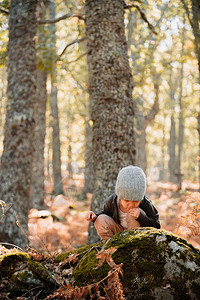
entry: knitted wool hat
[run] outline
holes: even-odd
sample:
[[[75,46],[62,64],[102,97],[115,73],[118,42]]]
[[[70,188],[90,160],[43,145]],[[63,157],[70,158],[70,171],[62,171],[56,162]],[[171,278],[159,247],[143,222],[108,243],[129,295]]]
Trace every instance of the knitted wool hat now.
[[[118,174],[118,175],[115,188],[116,195],[117,195],[119,199],[137,201],[141,201],[143,198],[145,194],[146,188],[146,177],[142,169],[138,167],[134,166],[128,166],[123,168],[122,168]]]

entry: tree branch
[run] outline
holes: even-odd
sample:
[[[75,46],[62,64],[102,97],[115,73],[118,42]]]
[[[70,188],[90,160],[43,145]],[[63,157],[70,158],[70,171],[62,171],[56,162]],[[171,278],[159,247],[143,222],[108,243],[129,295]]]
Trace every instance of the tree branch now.
[[[87,51],[82,54],[76,59],[68,62],[68,64],[73,63],[77,61],[84,56],[88,54],[88,51]]]
[[[85,40],[86,38],[87,37],[82,37],[84,38],[77,39],[71,42],[65,46],[65,47],[61,53],[56,60],[57,62],[65,52],[69,46],[70,46],[76,43],[79,43]]]
[[[146,22],[150,30],[156,35],[157,35],[157,33],[153,25],[151,24],[150,23],[147,18],[144,12],[142,12],[142,11],[138,5],[125,5],[124,7],[125,9],[129,9],[133,7],[137,9],[138,10],[140,14],[142,19]]]
[[[8,15],[9,15],[9,11],[3,8],[0,8],[0,12],[5,14]]]
[[[66,14],[62,16],[52,20],[39,20],[38,23],[41,24],[53,24],[58,22],[62,20],[64,20],[71,17],[76,17],[82,20],[85,20],[85,17],[83,15],[76,13],[70,13]]]

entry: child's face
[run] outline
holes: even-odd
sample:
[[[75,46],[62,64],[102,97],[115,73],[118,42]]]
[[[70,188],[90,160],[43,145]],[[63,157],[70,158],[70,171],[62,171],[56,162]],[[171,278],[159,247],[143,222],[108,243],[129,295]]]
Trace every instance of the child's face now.
[[[141,201],[135,201],[119,199],[119,203],[121,207],[128,211],[133,208],[137,208],[139,205]]]

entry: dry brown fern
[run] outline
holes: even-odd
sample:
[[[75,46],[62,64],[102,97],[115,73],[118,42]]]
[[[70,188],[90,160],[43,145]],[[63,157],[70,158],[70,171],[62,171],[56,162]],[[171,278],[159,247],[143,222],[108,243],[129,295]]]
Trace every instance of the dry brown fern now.
[[[177,233],[179,229],[182,226],[186,227],[190,231],[189,235],[195,236],[200,235],[200,193],[196,192],[192,193],[188,192],[188,194],[186,197],[186,203],[187,201],[189,211],[188,212],[186,215],[180,217],[177,224],[176,229]]]
[[[116,265],[111,256],[117,249],[114,247],[107,249],[107,250],[103,249],[97,253],[96,257],[99,259],[99,265],[95,268],[98,268],[106,261],[111,268],[106,277],[96,283],[81,287],[75,286],[68,284],[64,285],[57,290],[53,295],[49,295],[45,300],[54,299],[64,299],[71,300],[75,299],[79,300],[84,299],[87,295],[87,299],[108,300],[125,300],[124,295],[123,286],[120,280],[119,274],[123,277],[122,265],[124,264]],[[100,288],[101,284],[107,279],[107,283],[104,289],[105,295],[101,295]],[[74,260],[74,259],[78,260],[76,256],[71,256],[71,259],[69,256],[68,263],[70,259]]]

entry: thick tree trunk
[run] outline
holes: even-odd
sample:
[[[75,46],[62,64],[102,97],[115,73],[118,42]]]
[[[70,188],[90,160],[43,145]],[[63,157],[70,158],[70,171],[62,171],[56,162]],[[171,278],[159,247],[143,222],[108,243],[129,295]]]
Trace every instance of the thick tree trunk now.
[[[37,98],[35,106],[35,120],[36,122],[34,136],[34,143],[36,147],[33,160],[32,189],[32,207],[38,209],[42,209],[44,206],[44,190],[45,192],[44,183],[44,146],[46,126],[46,119],[45,115],[46,111],[46,102],[47,98],[46,81],[47,77],[46,75],[46,71],[42,70],[37,70]]]
[[[57,194],[63,194],[63,188],[61,172],[61,161],[60,140],[60,131],[59,120],[57,92],[57,81],[56,79],[57,75],[55,63],[56,45],[56,28],[55,24],[51,24],[50,27],[52,37],[52,45],[54,50],[53,53],[52,58],[54,61],[52,62],[51,81],[51,113],[52,119],[53,137],[52,141],[53,147],[53,166],[54,188],[54,193]],[[55,7],[54,0],[50,0],[49,5],[49,15],[50,19],[55,19]]]
[[[7,203],[7,208],[11,203],[12,207],[7,212],[1,224],[1,230],[10,237],[14,244],[18,245],[25,248],[28,241],[23,231],[28,235],[28,214],[30,202],[31,177],[32,173],[32,165],[34,149],[33,140],[34,122],[34,105],[36,98],[36,55],[35,46],[36,24],[36,10],[37,0],[11,0],[9,32],[8,57],[8,101],[5,128],[4,131],[4,150],[1,161],[0,180],[0,198]],[[16,225],[16,218],[19,222],[22,230]]]
[[[93,123],[93,148],[94,170],[94,187],[92,205],[92,210],[96,211],[102,208],[105,198],[115,190],[115,182],[119,169],[125,166],[135,163],[135,146],[133,125],[134,107],[133,109],[132,89],[133,85],[131,72],[128,61],[127,46],[124,30],[124,0],[86,0],[86,28],[88,55],[90,96],[92,101],[91,112],[91,116]],[[90,243],[96,240],[97,236],[91,225],[88,240]]]

